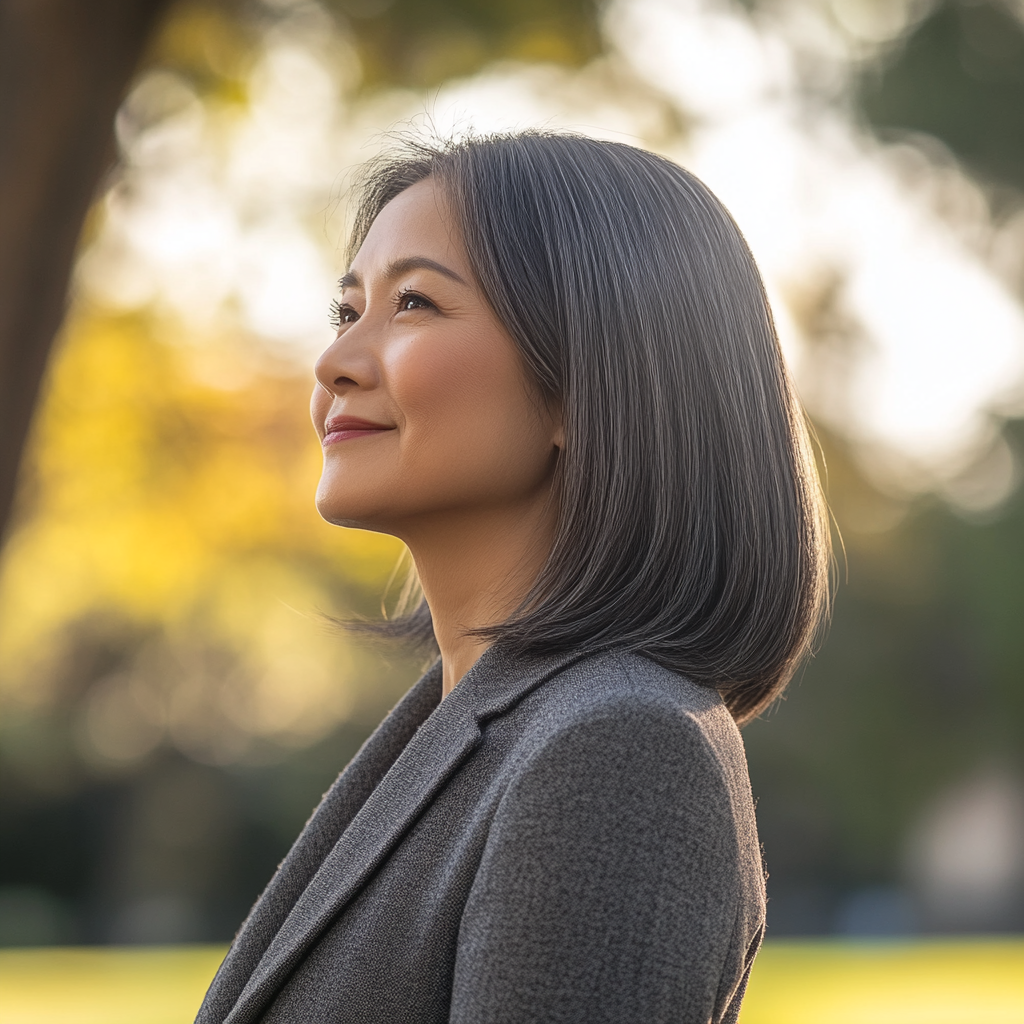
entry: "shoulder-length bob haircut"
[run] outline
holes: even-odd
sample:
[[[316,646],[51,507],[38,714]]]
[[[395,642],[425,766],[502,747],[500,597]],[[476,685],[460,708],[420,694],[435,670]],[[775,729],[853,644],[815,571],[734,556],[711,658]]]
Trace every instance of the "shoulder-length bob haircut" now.
[[[671,161],[637,148],[568,134],[527,131],[438,144],[411,143],[371,165],[363,180],[351,243],[353,255],[384,205],[417,181],[434,178],[447,196],[483,293],[521,352],[523,363],[543,396],[561,404],[566,441],[557,466],[558,523],[550,555],[524,602],[506,622],[482,633],[516,655],[529,656],[582,648],[632,650],[719,692],[740,724],[758,714],[779,695],[810,646],[828,601],[829,529],[805,422],[784,365],[763,284],[749,248],[727,210],[698,179]],[[429,610],[423,602],[415,611],[373,631],[432,643]]]

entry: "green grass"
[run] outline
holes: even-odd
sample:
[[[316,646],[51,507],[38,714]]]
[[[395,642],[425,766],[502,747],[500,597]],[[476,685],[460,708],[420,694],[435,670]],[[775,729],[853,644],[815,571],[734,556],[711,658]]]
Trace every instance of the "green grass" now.
[[[1024,1024],[1024,940],[977,939],[892,942],[786,941],[767,942],[756,960],[741,1017],[741,1024]]]
[[[740,1024],[1024,1024],[1024,939],[885,943],[821,941],[768,942],[756,962]],[[223,947],[0,950],[0,1024],[190,1024],[207,985],[223,954]]]
[[[224,947],[152,947],[117,949],[100,947],[10,950],[0,951],[0,1024],[189,1024],[193,1021],[204,993],[223,956]]]

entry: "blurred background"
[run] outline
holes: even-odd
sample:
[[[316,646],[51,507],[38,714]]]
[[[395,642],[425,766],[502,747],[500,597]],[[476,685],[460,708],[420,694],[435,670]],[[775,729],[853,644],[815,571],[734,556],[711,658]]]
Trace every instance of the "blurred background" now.
[[[326,615],[378,611],[402,551],[391,539],[325,526],[312,507],[320,453],[306,410],[314,356],[331,340],[326,314],[342,262],[353,172],[398,130],[451,132],[546,125],[642,145],[678,160],[704,179],[737,216],[768,282],[787,356],[817,431],[837,538],[837,590],[830,634],[776,709],[744,731],[769,873],[769,935],[887,936],[1024,931],[1024,257],[1024,3],[1014,0],[116,0],[2,0],[0,15],[0,510],[7,515],[0,579],[0,945],[227,941],[324,790],[421,667],[414,661],[357,648],[328,625]]]

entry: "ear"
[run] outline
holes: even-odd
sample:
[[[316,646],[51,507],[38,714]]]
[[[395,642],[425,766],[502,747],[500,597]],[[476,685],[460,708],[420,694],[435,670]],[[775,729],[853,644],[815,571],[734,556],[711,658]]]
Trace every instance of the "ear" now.
[[[560,399],[549,399],[547,403],[547,415],[549,416],[552,429],[551,444],[560,451],[564,449],[565,443],[565,438],[562,403]]]
[[[565,424],[562,418],[562,403],[559,401],[553,401],[548,404],[548,414],[551,418],[551,444],[560,451],[565,447]]]

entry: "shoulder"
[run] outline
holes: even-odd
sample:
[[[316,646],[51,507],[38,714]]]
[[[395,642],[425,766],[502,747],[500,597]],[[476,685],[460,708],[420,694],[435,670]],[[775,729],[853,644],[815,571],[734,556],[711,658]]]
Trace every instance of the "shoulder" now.
[[[697,715],[706,714],[724,706],[720,696],[714,689],[696,684],[687,678],[662,666],[642,655],[632,652],[611,651],[585,657],[570,664],[553,678],[569,685],[587,683],[586,691],[577,689],[578,696],[588,695],[601,702],[628,700],[639,703],[660,704],[667,702],[674,707]]]
[[[636,740],[648,743],[653,739],[670,740],[690,748],[704,748],[713,758],[742,759],[742,739],[718,692],[700,685],[638,654],[627,652],[606,652],[574,661],[550,677],[522,703],[523,739],[527,746],[542,747],[565,742],[570,735],[591,732],[603,733],[610,728],[618,746]]]
[[[610,653],[580,659],[551,675],[513,709],[499,728],[503,734],[496,744],[503,748],[502,793],[495,820],[494,841],[527,835],[532,846],[558,841],[562,850],[630,849],[633,859],[648,857],[659,863],[717,863],[729,878],[722,885],[734,886],[737,872],[756,880],[760,870],[752,804],[741,737],[719,695],[636,654]]]
[[[578,659],[558,671],[521,701],[510,717],[506,741],[511,775],[525,785],[533,778],[559,791],[604,786],[608,793],[635,799],[638,787],[659,790],[667,795],[701,794],[704,802],[731,816],[737,805],[749,800],[749,786],[741,737],[719,694],[634,653],[610,652]]]

